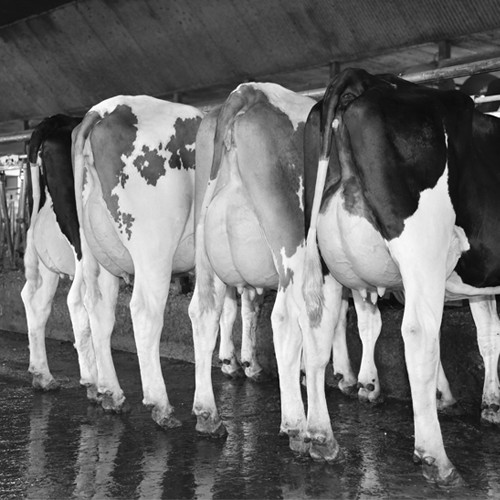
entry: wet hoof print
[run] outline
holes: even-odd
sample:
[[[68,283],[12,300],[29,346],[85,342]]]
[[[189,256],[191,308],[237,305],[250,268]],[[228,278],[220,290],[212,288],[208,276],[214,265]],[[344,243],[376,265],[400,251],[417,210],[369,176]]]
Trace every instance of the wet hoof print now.
[[[439,488],[456,488],[460,487],[465,486],[465,482],[454,467],[445,477],[441,477],[439,473],[438,467],[434,464],[432,459],[426,458],[422,462],[422,469],[424,477],[428,482],[436,484]]]
[[[482,410],[481,417],[482,422],[495,425],[500,425],[500,409],[499,405],[495,404],[491,404]]]

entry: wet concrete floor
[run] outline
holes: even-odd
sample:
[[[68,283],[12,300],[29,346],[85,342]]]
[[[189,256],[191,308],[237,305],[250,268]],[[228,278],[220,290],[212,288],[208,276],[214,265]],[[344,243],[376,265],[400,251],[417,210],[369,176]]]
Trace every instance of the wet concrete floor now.
[[[76,353],[70,343],[48,340],[47,349],[53,375],[63,384],[59,391],[47,394],[33,391],[28,370],[27,336],[0,331],[0,498],[56,499],[79,498],[153,499],[158,498],[234,498],[283,499],[336,498],[348,499],[389,498],[500,498],[500,429],[480,424],[478,406],[459,416],[442,416],[441,423],[448,454],[468,485],[456,490],[443,490],[425,482],[418,467],[412,463],[413,427],[411,405],[403,402],[389,402],[373,407],[345,397],[336,389],[328,390],[328,401],[337,439],[345,451],[346,459],[342,464],[323,464],[295,455],[288,447],[288,439],[278,435],[280,419],[278,384],[276,380],[264,384],[226,380],[217,368],[213,373],[218,406],[230,435],[222,442],[197,437],[191,409],[194,386],[194,365],[165,359],[162,364],[170,399],[182,424],[181,428],[165,431],[158,428],[142,405],[137,358],[133,353],[113,352],[118,374],[132,411],[124,415],[107,414],[87,401],[85,389],[79,387]]]

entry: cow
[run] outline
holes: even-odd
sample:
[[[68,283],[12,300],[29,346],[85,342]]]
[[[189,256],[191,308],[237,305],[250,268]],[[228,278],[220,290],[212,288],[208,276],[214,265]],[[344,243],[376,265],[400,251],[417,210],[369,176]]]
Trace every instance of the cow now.
[[[193,328],[196,368],[196,382],[193,411],[197,418],[196,431],[213,436],[226,436],[226,429],[217,411],[211,378],[211,359],[218,333],[217,327],[227,286],[232,286],[254,297],[270,287],[278,290],[271,318],[280,382],[282,420],[281,431],[288,434],[291,448],[302,452],[306,446],[302,435],[305,419],[300,390],[301,334],[298,322],[298,314],[303,302],[300,292],[301,267],[299,263],[304,259],[304,233],[302,203],[302,138],[305,121],[314,101],[294,93],[278,85],[265,83],[247,83],[239,86],[232,92],[222,107],[209,112],[203,120],[196,138],[196,162],[197,166],[195,211],[196,229],[196,283],[189,310]]]
[[[89,313],[98,369],[98,391],[105,409],[118,412],[125,406],[125,399],[113,367],[109,345],[114,322],[114,311],[120,277],[130,282],[135,277],[130,307],[141,374],[145,405],[152,407],[152,417],[161,427],[168,428],[180,425],[169,402],[160,366],[159,345],[171,277],[193,272],[195,263],[193,210],[194,206],[195,138],[203,113],[194,107],[143,96],[117,96],[101,102],[90,109],[73,135],[73,158],[75,170],[75,189],[78,214],[81,225],[84,282],[86,287],[84,302]],[[235,354],[231,335],[237,311],[235,289],[228,289],[220,322],[221,339],[220,352],[223,373],[230,377],[248,376],[256,381],[266,377],[257,360],[255,350],[255,333],[258,305],[246,295],[242,298],[243,332],[241,366]]]
[[[277,289],[277,295],[271,318],[280,381],[282,418],[281,432],[289,435],[291,449],[300,452],[309,452],[309,443],[304,441],[305,415],[300,392],[300,377],[302,336],[299,321],[304,305],[301,289],[302,264],[305,256],[305,236],[303,206],[303,135],[305,121],[314,101],[275,84],[267,83],[246,83],[234,90],[221,108],[214,109],[203,119],[196,140],[196,193],[195,208],[196,230],[196,286],[188,311],[192,320],[196,367],[196,386],[193,408],[197,421],[198,432],[212,436],[226,436],[226,430],[216,408],[211,379],[211,360],[217,337],[217,327],[225,294],[232,287],[254,299],[266,289]],[[349,363],[345,338],[347,295],[344,299],[342,320],[335,325],[326,314],[322,325],[334,333],[333,363],[340,377],[339,387],[348,394],[356,390],[357,380]],[[381,324],[379,310],[368,302],[358,309],[361,300],[356,302],[361,335],[378,336]],[[376,399],[380,392],[377,378],[377,386],[358,388],[359,398]],[[360,378],[369,386],[372,363],[366,360]]]
[[[114,313],[120,277],[128,281],[135,276],[130,307],[143,389],[143,404],[152,407],[152,418],[161,426],[167,428],[180,425],[169,402],[160,366],[159,345],[171,276],[188,272],[193,268],[194,248],[192,209],[194,181],[194,140],[203,112],[190,106],[164,101],[147,96],[116,96],[93,106],[73,133],[73,157],[75,172],[75,192],[83,246],[83,273],[86,290],[84,302],[89,313],[93,336],[98,366],[98,391],[106,395],[108,407],[119,411],[125,402],[109,355],[99,358],[101,348],[108,344],[114,324]],[[100,292],[103,286],[108,293]]]
[[[330,308],[339,311],[342,285],[358,291],[366,297],[381,295],[388,289],[404,291],[405,301],[402,331],[413,402],[415,433],[415,459],[422,463],[425,479],[448,486],[461,484],[461,478],[446,454],[436,412],[436,386],[439,357],[439,331],[445,299],[468,298],[478,331],[478,343],[491,379],[485,381],[483,418],[498,423],[500,396],[497,368],[500,349],[500,325],[493,296],[500,292],[499,234],[497,220],[500,210],[498,176],[500,120],[476,111],[470,98],[455,90],[445,91],[431,89],[407,82],[391,75],[373,76],[362,70],[346,69],[331,82],[324,96],[308,117],[305,145],[305,208],[308,230],[303,289],[308,319],[304,332],[304,347],[307,373],[325,370],[324,351],[331,342],[331,335],[321,327],[322,315]],[[322,393],[319,399],[309,399],[307,433],[328,444],[323,458],[334,460],[339,454]],[[307,392],[316,394],[322,391],[313,378]]]
[[[74,181],[71,160],[71,132],[83,119],[59,114],[44,119],[35,129],[30,137],[29,154],[30,169],[26,170],[26,182],[31,185],[32,203],[31,221],[27,234],[27,243],[24,256],[26,282],[21,293],[26,312],[30,349],[29,370],[33,376],[32,383],[35,388],[47,391],[57,389],[60,384],[53,378],[48,365],[45,344],[45,328],[60,275],[72,276],[73,280],[67,299],[79,360],[82,384],[86,385],[89,398],[96,399],[95,382],[97,378],[95,361],[87,314],[83,306],[82,278],[80,264],[82,255],[74,191]]]

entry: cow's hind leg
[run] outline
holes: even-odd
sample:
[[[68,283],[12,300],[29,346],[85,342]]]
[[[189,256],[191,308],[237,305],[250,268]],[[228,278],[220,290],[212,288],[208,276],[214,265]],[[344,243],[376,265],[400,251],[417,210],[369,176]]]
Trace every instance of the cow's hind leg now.
[[[125,397],[118,381],[111,353],[111,336],[115,319],[115,310],[118,292],[118,278],[111,274],[99,265],[86,246],[85,240],[82,240],[84,251],[83,267],[85,286],[85,296],[84,301],[85,307],[88,312],[97,367],[97,399],[104,409],[108,411],[120,412],[124,410]]]
[[[236,299],[236,288],[228,286],[226,290],[224,304],[220,320],[220,335],[219,358],[222,364],[221,371],[230,378],[243,378],[245,374],[236,357],[235,353],[235,349],[233,341],[233,329],[238,309]]]
[[[309,445],[305,440],[306,420],[300,387],[302,348],[302,337],[298,320],[300,309],[297,302],[293,300],[291,286],[286,288],[280,288],[277,294],[271,317],[275,350],[280,384],[281,408],[281,421],[280,432],[289,436],[290,448],[300,453],[308,453]],[[306,364],[306,378],[309,382],[309,374],[308,367]]]
[[[482,411],[481,416],[484,421],[496,424],[500,424],[500,384],[498,374],[498,363],[500,351],[500,322],[497,311],[496,301],[494,296],[487,296],[485,297],[476,297],[469,299],[472,314],[477,330],[477,334],[479,349],[485,365],[485,375],[482,399]]]
[[[72,323],[75,340],[75,345],[78,355],[80,371],[80,383],[87,387],[87,398],[93,401],[97,401],[97,367],[88,314],[84,304],[84,291],[82,261],[76,263],[75,275],[67,297],[67,303]]]
[[[447,199],[447,193],[441,193],[440,189],[447,185],[441,181],[434,190],[421,197],[419,211],[406,225],[401,236],[390,241],[388,245],[392,255],[398,263],[405,292],[405,305],[402,326],[405,354],[412,396],[415,432],[415,459],[422,462],[424,478],[443,486],[455,486],[462,483],[460,476],[447,456],[444,445],[437,414],[436,391],[440,353],[439,332],[443,312],[447,263],[447,250],[450,246],[454,218],[452,210],[441,206]]]
[[[196,384],[193,405],[193,412],[197,418],[196,430],[203,435],[214,437],[223,437],[227,435],[226,428],[221,420],[216,406],[212,383],[212,356],[215,348],[218,332],[219,322],[223,306],[226,287],[210,268],[206,258],[203,265],[208,267],[200,272],[201,264],[198,265],[196,286],[189,307],[189,315],[192,323],[195,360],[195,372]],[[201,274],[203,279],[198,278]]]
[[[342,286],[329,275],[324,277],[323,293],[325,298],[320,322],[313,328],[305,312],[301,316],[300,322],[303,333],[304,343],[304,354],[306,369],[308,408],[306,438],[311,443],[309,452],[312,458],[319,460],[334,461],[341,460],[343,456],[342,452],[333,434],[326,399],[324,387],[325,381],[325,370],[330,358],[333,343],[334,329],[341,313],[342,303]]]
[[[48,269],[39,261],[34,249],[28,244],[27,253],[31,252],[30,259],[25,255],[26,282],[22,290],[21,295],[26,311],[28,330],[30,357],[28,370],[33,376],[32,384],[34,388],[47,391],[59,388],[59,383],[53,378],[48,366],[45,343],[45,328],[51,309],[52,301],[58,285],[59,276]]]
[[[334,330],[332,354],[334,377],[338,382],[338,387],[342,392],[348,396],[352,396],[356,394],[358,380],[352,369],[347,345],[346,336],[348,305],[348,290],[344,289],[338,320]]]
[[[360,337],[362,341],[362,357],[360,369],[358,376],[358,399],[373,402],[377,402],[380,397],[380,384],[374,356],[376,342],[381,332],[382,324],[380,312],[376,304],[372,304],[369,300],[363,300],[359,292],[353,290],[352,292],[357,314],[358,328]]]
[[[140,264],[136,260],[134,286],[130,307],[140,368],[143,392],[143,404],[152,408],[152,418],[160,426],[164,428],[172,428],[180,426],[181,422],[173,416],[174,409],[169,402],[161,367],[159,347],[161,334],[163,326],[165,308],[168,296],[171,273],[171,268],[158,270],[153,268],[146,263]]]
[[[439,361],[438,369],[437,386],[437,407],[439,411],[454,413],[456,412],[458,407],[454,406],[457,402],[452,393],[446,376],[440,359]]]
[[[244,367],[245,375],[249,378],[257,382],[266,380],[268,376],[259,363],[257,359],[256,335],[257,329],[257,322],[259,315],[260,305],[263,299],[261,295],[256,295],[254,290],[245,289],[241,297],[242,319],[242,335],[241,358],[241,362]]]

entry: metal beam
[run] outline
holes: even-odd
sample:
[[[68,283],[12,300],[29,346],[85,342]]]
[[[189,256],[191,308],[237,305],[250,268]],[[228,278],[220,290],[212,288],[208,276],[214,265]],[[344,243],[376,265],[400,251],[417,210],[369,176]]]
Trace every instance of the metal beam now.
[[[414,83],[428,83],[453,78],[468,76],[474,74],[487,73],[500,70],[500,57],[497,58],[440,68],[417,73],[402,75],[401,78]],[[320,88],[298,93],[317,99],[321,99],[326,89]]]
[[[476,74],[487,73],[500,70],[500,57],[497,58],[481,61],[474,62],[436,69],[402,76],[405,80],[416,83],[429,83],[451,78],[456,78]]]
[[[0,136],[0,144],[15,142],[20,142],[29,140],[33,131],[31,128],[30,130],[26,130],[22,132]]]

